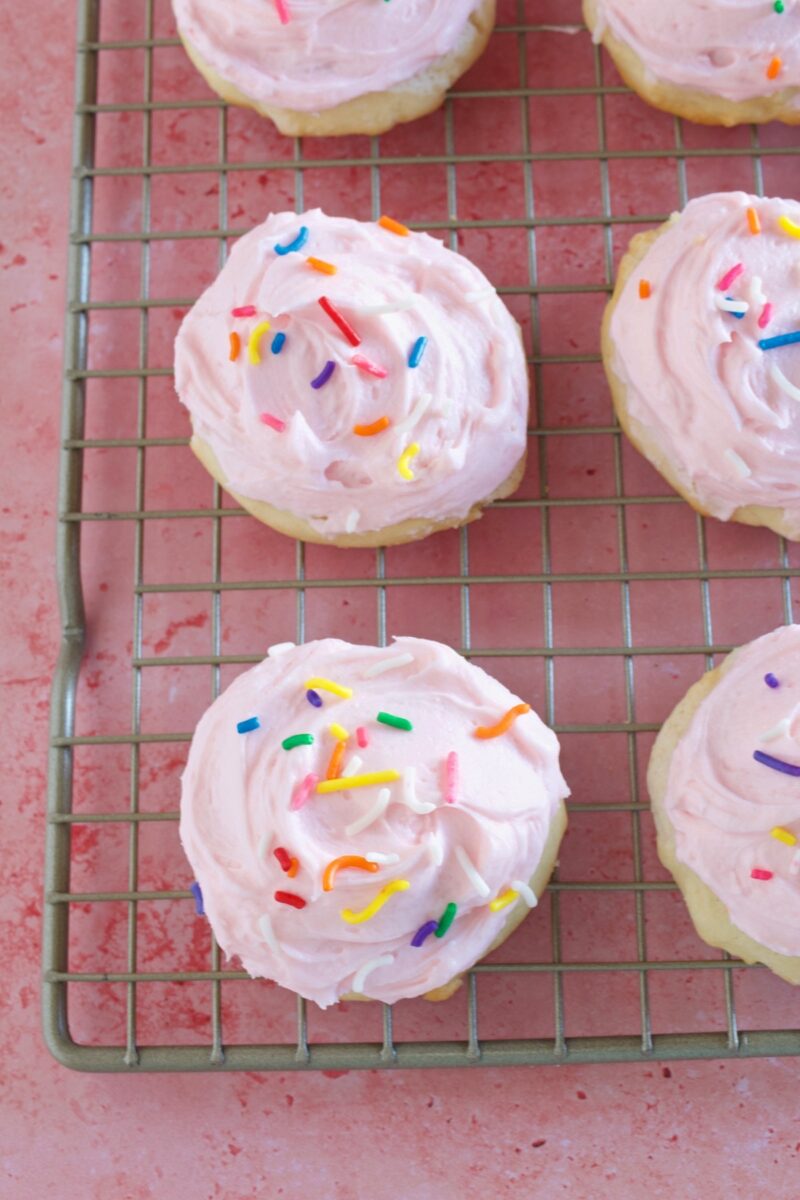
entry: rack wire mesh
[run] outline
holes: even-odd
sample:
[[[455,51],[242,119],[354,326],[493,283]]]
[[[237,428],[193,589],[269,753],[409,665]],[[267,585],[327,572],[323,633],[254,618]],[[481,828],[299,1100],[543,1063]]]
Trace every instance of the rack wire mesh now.
[[[690,681],[736,643],[790,618],[800,564],[796,549],[768,532],[706,524],[674,496],[623,441],[611,413],[599,366],[597,327],[617,257],[634,230],[655,225],[693,193],[736,186],[779,194],[796,186],[800,147],[788,129],[701,130],[654,112],[630,95],[580,25],[578,6],[542,0],[501,0],[499,25],[486,55],[434,116],[381,138],[289,141],[253,116],[211,99],[182,57],[165,0],[80,0],[58,554],[63,641],[53,690],[44,931],[44,1027],[52,1053],[70,1067],[97,1071],[326,1068],[532,1064],[800,1053],[789,988],[763,970],[722,957],[696,940],[674,885],[657,864],[642,774],[655,729]],[[178,777],[194,721],[213,695],[273,642],[331,633],[382,643],[397,631],[440,636],[530,697],[560,735],[574,800],[559,869],[539,910],[445,1005],[347,1006],[325,1013],[224,963],[205,923],[195,916],[177,836]],[[479,524],[409,548],[344,553],[294,545],[243,515],[193,462],[171,385],[170,348],[177,322],[224,260],[230,242],[271,208],[317,204],[368,218],[386,209],[468,253],[489,273],[524,328],[533,382],[530,469],[518,496],[495,505]]]

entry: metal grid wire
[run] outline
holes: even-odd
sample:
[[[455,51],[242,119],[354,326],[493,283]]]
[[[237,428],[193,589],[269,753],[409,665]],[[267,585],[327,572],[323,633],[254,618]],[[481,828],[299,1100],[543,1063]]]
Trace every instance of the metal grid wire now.
[[[762,147],[754,128],[747,143],[696,149],[685,146],[681,122],[674,120],[674,147],[630,150],[608,148],[605,100],[627,89],[604,84],[604,56],[595,47],[592,87],[529,87],[525,39],[547,28],[525,21],[526,4],[519,0],[516,20],[497,29],[517,38],[519,87],[458,92],[459,99],[516,98],[520,102],[523,148],[492,161],[520,163],[524,176],[525,218],[513,220],[459,220],[457,167],[486,159],[456,151],[452,98],[445,103],[445,153],[425,156],[382,156],[379,138],[361,158],[305,157],[303,142],[295,141],[292,161],[230,161],[228,153],[228,109],[216,100],[154,100],[154,51],[179,43],[154,36],[154,0],[142,0],[145,25],[142,39],[100,41],[101,0],[80,0],[76,114],[58,551],[63,640],[53,694],[44,938],[44,1023],[49,1046],[62,1063],[85,1070],[271,1069],[530,1064],[800,1053],[800,1033],[793,1030],[738,1030],[733,971],[753,970],[724,958],[648,958],[644,901],[649,893],[674,890],[665,880],[648,880],[643,855],[640,736],[658,727],[636,719],[634,668],[637,657],[660,654],[704,656],[707,664],[732,647],[714,641],[711,586],[714,580],[774,579],[781,582],[784,620],[792,620],[790,582],[800,571],[791,565],[787,544],[779,539],[776,568],[710,569],[704,520],[696,517],[697,565],[680,571],[631,570],[625,519],[626,506],[682,504],[674,495],[625,495],[620,430],[611,424],[548,428],[544,406],[548,365],[600,362],[597,354],[543,354],[540,301],[549,294],[607,293],[613,277],[613,226],[653,225],[667,213],[612,216],[610,166],[615,160],[674,159],[681,203],[688,198],[686,163],[695,156],[745,158],[752,164],[752,190],[762,192],[762,157],[773,154],[800,156],[800,147]],[[141,749],[151,742],[186,743],[191,732],[146,733],[141,724],[143,675],[153,666],[210,667],[216,696],[225,666],[259,661],[261,653],[225,655],[222,648],[221,600],[230,590],[294,590],[297,640],[304,639],[306,594],[312,588],[368,589],[375,599],[378,642],[387,641],[387,589],[436,583],[460,589],[461,649],[466,656],[540,658],[544,666],[544,719],[561,734],[619,734],[626,738],[630,803],[592,802],[593,811],[628,814],[633,871],[628,881],[550,884],[551,961],[477,965],[465,986],[466,1036],[458,1040],[404,1041],[394,1036],[392,1008],[383,1005],[383,1041],[355,1043],[310,1038],[306,1004],[297,1000],[296,1036],[279,1044],[233,1044],[223,1025],[222,988],[247,976],[223,966],[215,943],[206,971],[143,971],[137,959],[137,913],[145,906],[169,900],[191,901],[186,891],[139,889],[139,833],[148,821],[177,821],[177,812],[155,813],[140,810]],[[149,365],[150,316],[157,307],[186,307],[195,297],[151,298],[151,246],[161,239],[214,239],[223,265],[227,240],[245,230],[228,226],[228,172],[293,170],[297,211],[304,210],[304,172],[351,166],[369,167],[373,217],[381,215],[381,167],[422,165],[446,167],[448,220],[424,222],[424,229],[441,230],[455,250],[460,230],[521,228],[527,236],[529,283],[499,291],[529,298],[537,417],[530,434],[539,474],[539,496],[503,501],[498,507],[538,513],[541,542],[541,570],[505,576],[470,572],[470,530],[460,530],[460,571],[434,578],[387,575],[384,550],[376,550],[372,578],[324,579],[306,577],[304,545],[297,544],[295,578],[236,581],[225,579],[222,564],[223,521],[242,510],[224,506],[216,484],[211,508],[151,509],[145,505],[146,458],[151,447],[185,455],[186,439],[147,436],[148,382],[171,371]],[[84,642],[80,536],[86,522],[121,522],[135,524],[131,728],[114,734],[76,736],[76,699]],[[562,957],[561,897],[573,893],[629,893],[635,908],[635,958],[623,961],[571,962]],[[626,720],[563,725],[555,717],[555,665],[559,658],[594,655],[618,661],[624,668]],[[552,978],[553,1036],[503,1039],[479,1023],[478,980],[485,975],[526,974]],[[473,648],[471,618],[471,588],[523,582],[540,586],[545,599],[542,641],[510,648]],[[668,580],[692,582],[702,591],[703,641],[680,646],[636,645],[631,614],[631,586]],[[563,990],[567,974],[624,972],[638,981],[638,1019],[631,1031],[568,1037]],[[138,1044],[136,990],[157,981],[208,985],[211,1035],[208,1045],[175,1045],[167,1027],[158,1046]],[[620,570],[553,573],[551,520],[555,509],[601,506],[615,510]],[[210,595],[212,649],[208,655],[147,657],[142,639],[146,597],[191,591]],[[588,648],[560,645],[554,635],[556,584],[618,583],[622,608],[622,643]],[[146,582],[143,566],[146,523],[191,519],[211,524],[212,578],[198,583]],[[611,496],[564,499],[549,495],[547,442],[577,434],[603,434],[613,439],[614,491]],[[649,993],[653,972],[710,972],[720,977],[720,1012],[704,1031],[653,1034]],[[128,909],[127,970],[71,971],[68,952],[70,906],[122,902]],[[596,225],[603,232],[604,284],[544,284],[538,276],[537,233],[548,226]],[[69,879],[75,827],[96,824],[126,825],[129,838],[127,890],[72,891]],[[73,812],[75,747],[114,746],[130,747],[130,806],[128,812]],[[219,228],[153,229],[153,182],[159,175],[215,172],[219,190]],[[593,160],[599,163],[603,215],[546,217],[536,214],[534,175],[539,163]],[[586,95],[595,101],[598,143],[597,150],[536,152],[531,149],[529,100]],[[160,111],[210,109],[217,113],[218,158],[178,165],[153,162],[153,118]],[[82,1045],[72,1037],[67,1018],[68,994],[101,983],[125,985],[126,1037],[121,1046]],[[129,511],[87,511],[81,503],[84,451],[99,448],[129,448],[136,454],[135,507]],[[136,435],[124,438],[89,438],[84,434],[87,381],[114,378],[138,380]],[[130,370],[89,369],[90,317],[111,309],[138,312],[138,365]],[[129,300],[97,300],[92,297],[92,249],[103,243],[133,243],[140,252],[141,294]],[[93,225],[93,188],[98,178],[127,175],[141,181],[141,229],[98,234]],[[127,114],[143,123],[143,159],[138,166],[97,167],[94,150],[97,118],[102,114]],[[120,51],[133,51],[143,59],[144,93],[138,103],[97,103],[100,62]]]

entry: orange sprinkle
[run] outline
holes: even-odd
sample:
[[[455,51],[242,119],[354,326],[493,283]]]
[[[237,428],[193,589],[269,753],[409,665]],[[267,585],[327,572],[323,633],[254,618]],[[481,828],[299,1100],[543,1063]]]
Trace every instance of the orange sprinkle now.
[[[766,71],[766,75],[768,79],[772,80],[776,78],[782,69],[782,61],[780,57],[777,56],[773,57],[768,66]]]
[[[309,266],[322,273],[329,275],[333,275],[337,273],[337,267],[323,260],[313,257],[309,257],[305,260]]]
[[[757,210],[752,206],[747,208],[747,219],[750,232],[754,235],[761,234],[761,222]]]
[[[235,331],[230,333],[230,346],[229,361],[237,361],[241,347],[241,340],[239,334]]]
[[[296,857],[292,856],[291,858],[290,865],[286,872],[286,873],[289,878],[293,878],[297,875],[299,868],[299,863]]]
[[[325,777],[329,780],[339,778],[342,759],[344,755],[346,741],[337,741],[328,764]]]
[[[499,721],[495,725],[488,727],[479,727],[475,729],[474,736],[481,739],[487,739],[496,737],[507,732],[517,717],[530,711],[530,706],[524,702],[509,709]]]
[[[651,286],[648,280],[642,278],[639,282],[639,295],[641,299],[648,299],[651,294]]]
[[[332,891],[335,878],[340,870],[350,868],[362,870],[374,873],[379,870],[379,864],[370,862],[362,856],[346,855],[333,860],[326,867],[323,874],[323,891]]]
[[[384,215],[379,218],[378,224],[385,229],[398,235],[404,237],[409,236],[410,231],[407,227],[390,217]]]
[[[389,427],[390,421],[388,417],[384,415],[372,423],[365,425],[354,425],[353,430],[354,434],[364,437],[372,436],[380,432]]]

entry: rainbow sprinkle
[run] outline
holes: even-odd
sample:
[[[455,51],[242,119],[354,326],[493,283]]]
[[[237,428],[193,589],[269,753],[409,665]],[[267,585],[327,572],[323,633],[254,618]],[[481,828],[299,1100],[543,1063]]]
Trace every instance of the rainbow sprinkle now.
[[[284,246],[277,244],[274,247],[275,252],[281,256],[300,250],[307,242],[309,235],[309,229],[305,226],[301,226],[299,232],[291,242]]]
[[[413,731],[413,724],[406,718],[383,711],[379,711],[376,718],[379,723],[395,728],[406,731]]]
[[[776,79],[782,68],[782,59],[778,56],[774,56],[769,63],[766,72],[766,77],[771,80]]]
[[[327,275],[333,275],[337,273],[338,268],[334,265],[325,261],[312,256],[306,258],[306,263],[313,269]]]
[[[396,235],[405,237],[409,236],[410,230],[404,225],[390,217],[384,215],[377,221],[378,225],[387,230],[396,234]]]
[[[352,697],[353,693],[352,689],[338,684],[333,681],[323,677],[315,677],[306,681],[304,685],[306,689],[316,689],[326,691],[344,699],[348,699]]]
[[[458,769],[459,765],[458,756],[455,751],[451,751],[447,756],[445,764],[445,802],[449,804],[456,803],[457,799],[458,781]]]
[[[347,869],[356,869],[376,874],[379,870],[379,865],[371,862],[362,856],[352,855],[345,855],[337,858],[328,863],[323,873],[322,882],[324,892],[333,890],[334,883],[339,871]]]
[[[276,847],[273,852],[274,856],[278,862],[281,868],[284,872],[288,872],[291,868],[292,862],[292,858],[286,850],[282,847]]]
[[[347,909],[342,910],[340,914],[343,920],[350,924],[359,924],[371,919],[387,902],[397,892],[408,890],[411,886],[409,880],[399,879],[387,884],[364,909],[357,912]]]
[[[651,294],[651,286],[649,281],[645,279],[640,279],[638,288],[639,296],[642,300],[650,298]]]
[[[417,368],[422,358],[429,339],[425,336],[421,336],[416,339],[409,356],[408,363],[409,368]]]
[[[719,291],[726,291],[731,285],[745,270],[743,263],[739,262],[727,271],[719,281],[716,286]]]
[[[420,948],[428,937],[438,929],[438,922],[435,920],[429,920],[422,925],[415,933],[410,943],[411,947]]]
[[[446,905],[443,913],[438,922],[435,934],[436,938],[441,938],[447,933],[455,918],[457,911],[457,906],[455,902],[451,902]]]
[[[507,732],[517,717],[530,712],[530,706],[524,702],[509,709],[495,725],[488,727],[479,727],[474,730],[474,736],[480,739],[490,739],[501,735]]]
[[[290,811],[296,811],[300,809],[307,803],[319,782],[319,778],[316,774],[310,773],[298,784],[294,791],[289,807]]]
[[[356,738],[358,746],[363,749],[368,746],[368,738],[366,729],[362,726],[357,728],[356,733]]]
[[[199,883],[195,881],[190,886],[190,890],[192,893],[194,898],[196,915],[204,916],[205,912],[202,891]]]
[[[796,238],[800,238],[800,224],[795,223],[787,215],[781,215],[778,219],[778,225],[787,235]]]
[[[752,235],[757,235],[761,233],[761,224],[758,212],[754,207],[751,206],[746,209],[749,229]]]
[[[352,364],[366,373],[377,378],[386,378],[388,374],[387,370],[378,364],[374,363],[363,355],[357,354],[350,359]]]
[[[236,727],[238,734],[244,734],[260,728],[260,721],[257,715],[252,717],[245,719],[237,723]]]
[[[768,350],[794,344],[800,343],[800,331],[793,331],[793,332],[780,335],[770,338],[758,340],[758,345],[761,350]]]
[[[409,445],[403,452],[400,457],[397,464],[397,469],[402,478],[409,481],[413,481],[416,477],[408,465],[410,460],[420,452],[420,447],[418,443],[414,442]]]
[[[391,423],[389,418],[384,415],[372,423],[365,425],[361,424],[353,426],[353,433],[358,436],[365,437],[373,436],[388,428]]]
[[[316,691],[312,689],[308,689],[306,692],[306,698],[314,707],[319,708],[323,706],[323,700]]]
[[[511,904],[519,898],[519,893],[513,889],[508,889],[506,892],[500,895],[490,902],[489,907],[492,912],[499,911]]]
[[[346,319],[331,302],[327,297],[321,296],[318,300],[319,305],[341,331],[348,342],[355,347],[361,345],[361,339]]]
[[[273,355],[279,354],[283,348],[286,342],[286,334],[280,331],[275,334],[270,347]]]
[[[401,777],[401,772],[395,769],[389,769],[358,775],[347,776],[329,780],[324,780],[317,783],[316,787],[317,793],[324,794],[331,792],[378,785],[398,781]]]
[[[763,881],[767,881],[773,878],[773,872],[762,868],[753,868],[750,873],[750,877],[753,879]]]
[[[767,686],[771,688],[778,688],[780,685],[778,678],[772,673],[770,672],[764,676],[764,681]]]
[[[257,310],[255,306],[251,305],[237,307],[232,309],[232,316],[239,318],[247,317],[256,315]]]
[[[274,2],[278,17],[281,23],[285,25],[289,23],[290,19],[290,14],[286,0],[274,0]]]
[[[235,331],[230,333],[229,338],[230,345],[229,354],[229,361],[236,361],[239,357],[241,346],[241,342],[240,335]]]
[[[363,964],[353,976],[352,987],[353,992],[357,994],[362,994],[367,977],[379,968],[391,965],[394,961],[394,955],[387,953],[376,957]]]
[[[340,741],[345,741],[349,739],[350,735],[348,731],[344,727],[337,723],[330,724],[330,732],[333,737]]]
[[[306,907],[306,902],[303,898],[293,893],[279,890],[274,893],[274,898],[277,902],[299,909]]]
[[[768,325],[772,317],[774,309],[772,303],[767,302],[764,306],[757,322],[759,328],[763,329]]]
[[[336,365],[333,360],[328,360],[316,378],[311,381],[311,387],[318,390],[324,386],[330,379],[335,369]]]
[[[261,363],[260,348],[260,341],[263,335],[270,330],[270,324],[268,320],[263,320],[254,327],[250,335],[248,342],[248,356],[249,362],[253,365],[257,365]]]
[[[782,827],[774,827],[771,831],[771,836],[775,839],[789,846],[794,846],[798,841],[797,837],[788,830]]]
[[[312,745],[314,742],[314,736],[309,733],[300,733],[288,737],[283,740],[281,744],[283,749],[288,751],[294,748],[305,745]]]
[[[388,805],[391,795],[389,788],[382,788],[374,805],[360,818],[346,827],[345,832],[348,837],[352,837],[361,832],[381,817]]]
[[[267,412],[259,414],[259,421],[277,432],[284,432],[286,425],[284,421],[273,414]]]
[[[791,776],[800,777],[800,766],[786,762],[767,754],[762,751],[758,750],[753,753],[753,758],[758,762],[772,769]]]

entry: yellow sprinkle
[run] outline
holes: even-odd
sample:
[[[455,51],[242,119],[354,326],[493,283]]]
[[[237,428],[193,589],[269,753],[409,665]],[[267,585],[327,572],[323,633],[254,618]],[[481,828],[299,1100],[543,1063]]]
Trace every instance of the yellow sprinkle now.
[[[501,910],[512,903],[519,898],[519,893],[512,889],[510,889],[497,897],[489,903],[490,910],[494,912]]]
[[[774,827],[771,831],[771,836],[777,840],[787,845],[792,846],[796,844],[798,840],[797,837],[788,830],[782,827]]]
[[[778,224],[785,233],[790,236],[796,238],[800,238],[800,226],[785,215],[781,215],[778,219]]]
[[[333,736],[335,738],[340,741],[347,741],[350,735],[344,727],[337,723],[330,724],[330,732]]]
[[[270,330],[270,325],[269,321],[265,320],[258,323],[253,329],[250,335],[248,343],[248,357],[250,364],[257,365],[261,363],[260,349],[260,340],[263,335]]]
[[[319,677],[315,677],[305,682],[304,689],[309,690],[324,690],[345,699],[352,697],[353,693],[351,689],[338,684],[326,678]]]
[[[386,770],[358,775],[346,776],[328,780],[323,780],[318,783],[316,789],[318,793],[326,793],[362,787],[373,786],[396,781],[401,778],[401,772],[394,769]]]
[[[420,449],[419,444],[415,442],[409,445],[399,458],[397,466],[398,471],[403,478],[410,481],[414,480],[415,476],[408,466],[409,461],[419,453]]]
[[[306,260],[307,264],[319,272],[329,275],[333,275],[337,273],[337,266],[315,257],[308,257]]]
[[[394,893],[410,889],[410,884],[408,880],[398,879],[387,884],[363,910],[357,912],[347,909],[341,910],[340,916],[349,924],[357,924],[365,922],[373,917],[383,906]]]

